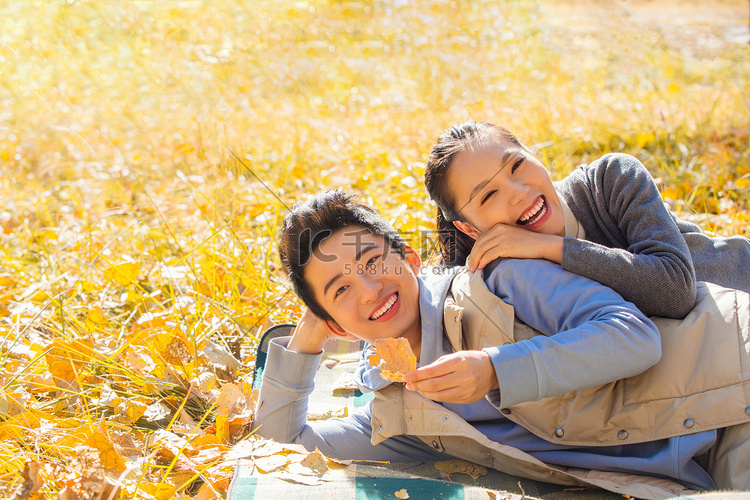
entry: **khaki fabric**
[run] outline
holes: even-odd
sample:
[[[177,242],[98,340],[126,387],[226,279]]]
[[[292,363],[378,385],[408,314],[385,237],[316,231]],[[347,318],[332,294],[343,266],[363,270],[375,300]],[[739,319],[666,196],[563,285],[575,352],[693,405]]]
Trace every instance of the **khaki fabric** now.
[[[717,443],[710,451],[708,470],[719,488],[728,489],[750,490],[750,427],[750,423],[720,429]]]
[[[417,436],[436,450],[510,474],[534,480],[574,487],[594,487],[633,497],[648,499],[665,499],[693,492],[680,484],[666,479],[628,474],[569,468],[553,467],[516,448],[492,441],[456,414],[437,403],[405,389],[402,384],[392,384],[376,392],[372,410],[373,445],[377,444],[392,436],[407,434]]]
[[[701,283],[697,308],[684,320],[655,320],[662,336],[663,358],[652,368],[638,376],[582,391],[513,406],[506,416],[548,441],[564,444],[601,446],[648,441],[739,424],[737,430],[723,429],[708,472],[730,476],[721,487],[738,488],[742,466],[731,466],[741,457],[748,458],[747,440],[743,441],[750,417],[746,409],[750,404],[750,297],[746,293]],[[573,486],[592,486],[639,498],[661,499],[694,493],[675,482],[664,479],[620,473],[549,466],[520,450],[490,440],[453,412],[417,393],[405,390],[401,384],[393,384],[376,392],[372,411],[373,445],[393,436],[405,434],[418,436],[434,449],[508,473],[545,482]],[[479,349],[529,338],[539,333],[514,318],[513,308],[486,289],[481,273],[457,273],[444,308],[445,333],[454,349]],[[564,440],[555,436],[556,428],[564,428]],[[735,439],[729,439],[735,433],[742,434]]]
[[[696,307],[683,320],[652,317],[659,330],[662,343],[662,355],[659,362],[639,375],[600,386],[511,406],[506,416],[547,441],[566,445],[599,446],[645,442],[750,422],[750,294],[699,281]],[[488,290],[480,273],[459,272],[454,280],[444,311],[446,333],[455,349],[480,349],[523,340],[539,333],[515,318],[512,308]]]

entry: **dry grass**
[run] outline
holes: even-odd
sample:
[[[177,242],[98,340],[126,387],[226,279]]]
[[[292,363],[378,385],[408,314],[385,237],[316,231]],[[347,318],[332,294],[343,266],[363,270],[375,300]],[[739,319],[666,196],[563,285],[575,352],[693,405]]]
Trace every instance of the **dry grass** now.
[[[424,158],[439,131],[468,117],[503,123],[536,148],[556,177],[611,150],[637,155],[660,181],[667,199],[677,211],[695,217],[709,232],[750,235],[748,120],[750,73],[748,44],[724,43],[688,47],[650,25],[628,22],[621,3],[609,2],[598,20],[560,22],[559,11],[544,3],[522,2],[377,0],[367,1],[187,1],[176,2],[4,1],[0,8],[0,329],[3,386],[0,395],[0,489],[6,497],[37,476],[19,477],[27,461],[40,466],[37,498],[97,498],[108,480],[121,486],[122,499],[223,495],[232,470],[219,464],[230,443],[246,426],[241,399],[234,408],[216,407],[222,384],[229,381],[244,395],[257,334],[272,323],[295,318],[299,310],[280,273],[273,239],[286,207],[320,189],[339,185],[356,190],[412,239],[430,229],[433,210],[421,185]],[[217,353],[231,353],[245,365],[237,368]],[[411,239],[427,258],[432,249]]]

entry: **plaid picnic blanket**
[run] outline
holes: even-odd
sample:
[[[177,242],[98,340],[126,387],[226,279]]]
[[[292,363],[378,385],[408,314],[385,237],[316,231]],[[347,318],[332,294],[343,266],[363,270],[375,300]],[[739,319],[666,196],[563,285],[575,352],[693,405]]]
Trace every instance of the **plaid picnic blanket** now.
[[[318,476],[296,476],[283,469],[271,473],[259,469],[260,457],[245,456],[237,459],[234,474],[227,495],[228,500],[253,500],[258,499],[299,500],[320,499],[362,500],[394,498],[456,500],[568,500],[623,500],[624,496],[603,490],[565,487],[521,478],[490,469],[483,469],[481,474],[471,474],[471,463],[457,460],[447,468],[445,462],[417,462],[389,463],[355,462],[348,464],[334,464]],[[327,343],[315,380],[315,388],[309,399],[308,419],[343,416],[372,399],[372,394],[363,394],[357,389],[352,376],[360,357],[361,344],[334,340]],[[280,335],[290,335],[294,325],[277,325],[265,334],[258,347],[254,385],[258,388],[265,363],[270,339]],[[724,492],[720,491],[677,497],[671,500],[750,500],[750,492]]]
[[[294,481],[289,474],[282,471],[275,473],[263,472],[256,467],[256,459],[249,457],[237,459],[234,475],[227,496],[231,500],[246,500],[275,498],[286,500],[326,499],[357,500],[388,498],[399,498],[395,493],[404,490],[410,499],[466,500],[511,499],[520,498],[554,500],[574,499],[581,500],[623,500],[622,496],[602,490],[588,490],[564,487],[520,478],[488,468],[475,477],[463,472],[445,472],[446,467],[435,462],[373,463],[359,462],[333,467],[315,480],[302,483]],[[352,375],[360,359],[361,344],[334,340],[327,343],[315,380],[315,388],[308,401],[308,418],[312,419],[346,415],[356,408],[364,405],[373,398],[371,393],[362,394],[356,387]],[[262,340],[257,355],[255,385],[259,386],[261,375],[266,361],[267,343]],[[277,330],[279,334],[290,334],[291,328]]]
[[[387,464],[357,463],[330,470],[322,477],[317,485],[298,484],[281,475],[263,474],[254,469],[252,460],[240,459],[227,498],[237,500],[250,500],[276,498],[286,500],[324,499],[329,500],[355,500],[408,498],[413,500],[432,499],[439,500],[515,500],[526,499],[563,500],[567,499],[586,500],[623,500],[623,496],[601,490],[573,488],[565,489],[560,486],[523,479],[489,469],[486,475],[477,478],[461,473],[446,474],[437,470],[434,463],[391,463]],[[397,496],[396,492],[405,492],[408,496]]]

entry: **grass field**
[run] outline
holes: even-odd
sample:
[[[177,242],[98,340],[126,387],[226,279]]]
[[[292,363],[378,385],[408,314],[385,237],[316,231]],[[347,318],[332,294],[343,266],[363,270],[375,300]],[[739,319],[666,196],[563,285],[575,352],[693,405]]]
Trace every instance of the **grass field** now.
[[[502,123],[535,149],[556,178],[608,151],[635,154],[652,172],[672,208],[712,233],[750,236],[750,71],[746,1],[562,2],[449,0],[292,1],[1,1],[0,7],[0,328],[2,371],[0,395],[0,496],[22,498],[221,498],[232,472],[221,461],[251,420],[248,383],[257,335],[271,324],[296,318],[300,310],[280,271],[274,238],[287,207],[321,189],[343,185],[380,210],[429,259],[435,251],[419,237],[432,229],[434,210],[422,186],[424,161],[436,136],[446,127],[469,118]]]

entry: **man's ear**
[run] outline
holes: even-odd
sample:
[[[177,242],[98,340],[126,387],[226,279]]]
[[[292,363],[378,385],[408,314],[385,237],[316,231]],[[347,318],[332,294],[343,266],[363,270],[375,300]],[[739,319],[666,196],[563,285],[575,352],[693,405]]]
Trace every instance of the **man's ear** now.
[[[352,341],[350,342],[362,340],[358,338],[344,330],[335,320],[331,319],[324,322],[336,340]]]
[[[404,245],[404,257],[409,264],[415,274],[417,274],[422,264],[421,259],[419,255],[413,248],[408,245]]]
[[[475,240],[482,234],[468,223],[461,221],[453,221],[453,223],[457,229],[464,233],[470,237]]]

